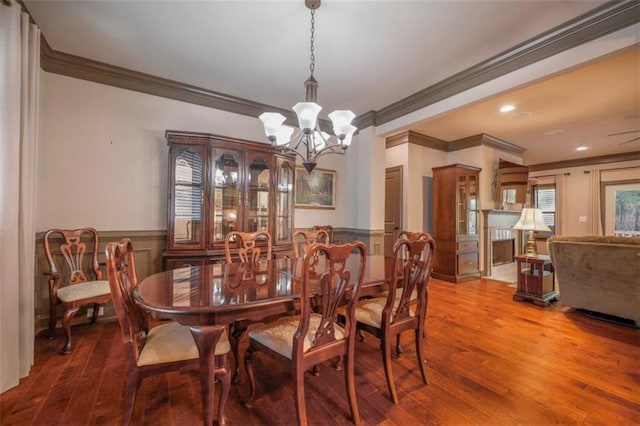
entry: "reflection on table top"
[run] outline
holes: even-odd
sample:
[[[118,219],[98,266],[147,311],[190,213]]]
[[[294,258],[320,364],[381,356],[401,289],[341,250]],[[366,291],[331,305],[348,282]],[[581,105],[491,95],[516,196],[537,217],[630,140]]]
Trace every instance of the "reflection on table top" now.
[[[134,293],[136,300],[147,309],[168,314],[186,314],[220,312],[242,308],[256,308],[283,300],[290,300],[298,298],[301,292],[300,281],[301,262],[296,262],[288,257],[251,264],[225,263],[183,268],[166,271],[149,276],[138,285]],[[381,256],[367,256],[367,266],[363,283],[363,294],[381,290],[385,279],[385,258]]]

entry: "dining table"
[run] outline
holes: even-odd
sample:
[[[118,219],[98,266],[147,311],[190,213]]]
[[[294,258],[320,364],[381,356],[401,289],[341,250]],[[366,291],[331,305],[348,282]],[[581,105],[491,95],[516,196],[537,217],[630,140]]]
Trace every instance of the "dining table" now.
[[[215,347],[221,336],[235,321],[258,322],[274,316],[295,312],[300,306],[302,261],[287,257],[250,263],[218,263],[168,270],[150,275],[141,281],[134,289],[134,299],[137,304],[157,318],[170,318],[181,324],[189,327],[199,352],[200,378],[202,393],[203,415],[204,425],[213,425],[215,393],[214,381],[215,363]],[[382,255],[367,256],[365,273],[360,291],[360,297],[374,295],[387,289],[388,263]],[[319,277],[323,271],[314,271]]]

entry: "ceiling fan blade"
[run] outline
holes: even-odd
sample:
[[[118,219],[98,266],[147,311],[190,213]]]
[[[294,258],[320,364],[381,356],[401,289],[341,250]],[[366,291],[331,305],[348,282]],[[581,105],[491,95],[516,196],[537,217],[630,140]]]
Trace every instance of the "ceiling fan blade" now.
[[[633,142],[639,140],[640,140],[640,136],[633,138],[624,142],[620,143],[620,145],[622,145]]]
[[[631,131],[626,131],[614,133],[607,135],[609,136],[613,136],[625,134],[632,133],[640,132],[640,130],[629,130]]]

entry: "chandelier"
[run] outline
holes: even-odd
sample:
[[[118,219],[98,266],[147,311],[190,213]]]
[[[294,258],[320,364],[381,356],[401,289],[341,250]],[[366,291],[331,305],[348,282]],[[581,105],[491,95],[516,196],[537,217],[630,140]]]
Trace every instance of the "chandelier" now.
[[[353,135],[357,128],[351,124],[355,114],[348,110],[336,110],[328,115],[333,125],[333,136],[322,131],[318,124],[318,115],[322,107],[316,103],[318,83],[314,77],[315,59],[314,50],[315,12],[320,6],[322,0],[305,0],[305,6],[311,10],[310,65],[311,76],[304,83],[306,90],[306,101],[297,103],[292,109],[296,114],[298,121],[299,129],[283,125],[286,117],[280,113],[266,112],[260,115],[259,119],[263,122],[266,136],[273,145],[281,148],[283,152],[293,152],[301,159],[306,170],[310,173],[316,166],[318,157],[328,153],[343,154],[349,146]],[[302,146],[302,153],[297,149]]]

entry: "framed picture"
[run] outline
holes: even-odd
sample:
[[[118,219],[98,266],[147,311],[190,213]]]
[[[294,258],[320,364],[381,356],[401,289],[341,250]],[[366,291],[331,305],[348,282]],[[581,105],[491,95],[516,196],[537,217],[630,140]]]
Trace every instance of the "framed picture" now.
[[[315,168],[310,174],[302,167],[296,167],[295,184],[295,208],[302,208],[327,209],[335,209],[335,196],[336,172],[332,170]]]

